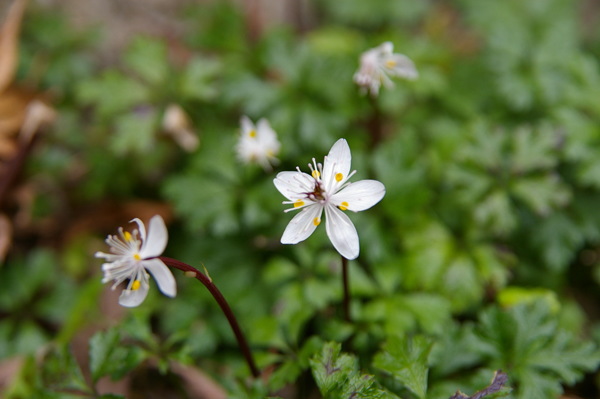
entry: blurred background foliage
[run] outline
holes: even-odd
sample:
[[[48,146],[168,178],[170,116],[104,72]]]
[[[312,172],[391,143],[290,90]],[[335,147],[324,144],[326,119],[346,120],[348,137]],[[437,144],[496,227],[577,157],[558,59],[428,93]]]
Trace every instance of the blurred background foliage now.
[[[47,93],[58,115],[53,127],[40,137],[27,159],[25,170],[2,210],[12,219],[11,243],[0,271],[0,370],[11,377],[1,386],[5,398],[135,397],[328,398],[448,398],[459,389],[469,396],[489,385],[495,369],[508,373],[510,386],[495,395],[526,399],[599,397],[600,171],[600,35],[596,2],[579,0],[314,1],[299,2],[309,15],[301,24],[257,24],[248,8],[224,1],[190,4],[177,15],[185,31],[181,38],[137,35],[108,60],[97,55],[104,36],[103,26],[76,30],[62,14],[32,1],[23,21],[16,84]],[[385,200],[369,211],[351,215],[361,238],[361,256],[350,264],[353,323],[344,322],[339,258],[322,229],[304,243],[285,247],[278,242],[290,217],[272,181],[277,171],[304,168],[313,156],[320,160],[339,137],[348,139],[358,179],[373,178],[386,184]],[[139,309],[117,309],[115,294],[101,284],[100,262],[92,258],[95,251],[104,250],[103,237],[135,217],[147,219],[158,212],[168,221],[170,241],[165,254],[197,266],[204,265],[237,314],[255,353],[264,378],[252,381],[223,315],[204,288],[178,274],[178,297],[170,300],[153,290]],[[414,61],[421,76],[415,82],[397,81],[395,89],[383,89],[378,99],[362,95],[351,80],[362,52],[387,40]],[[268,119],[282,142],[280,162],[271,173],[235,159],[240,116]],[[169,106],[177,105],[187,116],[174,127],[164,122]],[[199,137],[199,146],[181,144],[174,129]],[[194,382],[213,391],[192,393]]]

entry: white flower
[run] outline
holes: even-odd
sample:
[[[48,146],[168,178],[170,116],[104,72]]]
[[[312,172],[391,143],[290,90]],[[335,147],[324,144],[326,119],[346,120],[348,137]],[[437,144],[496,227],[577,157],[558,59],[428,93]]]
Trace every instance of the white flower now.
[[[157,256],[161,255],[167,244],[168,236],[164,221],[160,216],[156,215],[149,222],[148,235],[142,221],[136,218],[131,221],[137,223],[138,228],[131,233],[119,228],[119,234],[106,237],[106,242],[110,247],[110,253],[96,252],[95,257],[104,258],[107,262],[101,266],[104,273],[103,284],[114,279],[113,290],[125,280],[129,280],[127,287],[120,296],[119,303],[126,307],[136,307],[146,298],[149,287],[149,279],[147,271],[151,273],[156,281],[161,292],[170,297],[174,297],[176,293],[176,286],[174,277],[169,269]]]
[[[354,81],[365,90],[370,90],[371,94],[377,96],[382,83],[387,87],[393,87],[393,83],[389,77],[401,77],[406,79],[413,80],[418,77],[418,73],[413,62],[405,55],[393,53],[393,44],[390,42],[385,42],[379,46],[369,50],[363,53],[360,58],[360,69],[354,74]]]
[[[271,165],[278,162],[276,156],[279,152],[280,148],[280,143],[275,132],[271,127],[268,121],[263,118],[259,120],[256,127],[248,117],[244,116],[241,119],[241,134],[237,146],[237,152],[240,159],[245,163],[257,163],[262,166],[265,170],[271,170]]]
[[[356,171],[350,172],[351,158],[350,149],[345,139],[339,139],[332,147],[323,164],[317,163],[313,157],[313,163],[309,164],[311,175],[301,172],[299,168],[294,172],[280,172],[274,180],[275,187],[290,201],[284,201],[283,204],[292,204],[293,208],[287,209],[286,212],[297,209],[301,211],[291,220],[283,234],[281,240],[282,244],[295,244],[304,240],[309,237],[320,223],[323,210],[325,211],[326,232],[337,251],[347,259],[354,259],[358,257],[359,251],[359,239],[354,225],[344,211],[349,210],[355,212],[365,210],[373,206],[381,200],[385,194],[385,187],[381,182],[373,180],[363,180],[353,183],[347,181]]]

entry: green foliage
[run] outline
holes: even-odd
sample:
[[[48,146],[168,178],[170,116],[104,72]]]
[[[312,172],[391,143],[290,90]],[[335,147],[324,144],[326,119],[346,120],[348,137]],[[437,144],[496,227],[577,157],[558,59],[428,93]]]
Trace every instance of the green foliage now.
[[[419,398],[425,398],[427,390],[428,364],[428,357],[432,347],[433,342],[422,336],[417,336],[410,338],[392,337],[387,341],[382,351],[375,355],[373,363],[374,367],[391,374],[396,381],[406,387]]]
[[[158,368],[157,382],[173,377],[181,365],[203,371],[232,398],[288,397],[446,399],[459,390],[481,399],[497,369],[508,374],[508,384],[484,397],[557,398],[569,387],[577,397],[598,397],[598,286],[600,279],[600,79],[598,34],[589,29],[600,18],[593,12],[582,22],[583,1],[561,0],[447,1],[313,0],[298,15],[298,29],[273,22],[263,27],[258,14],[246,15],[231,1],[218,1],[188,7],[179,21],[184,37],[133,37],[122,52],[100,61],[96,52],[101,36],[91,31],[75,32],[61,16],[33,5],[24,21],[17,86],[36,86],[51,93],[59,117],[49,134],[39,137],[22,176],[25,184],[3,199],[1,212],[11,219],[13,244],[0,269],[0,360],[25,359],[4,394],[8,398],[119,398],[98,393],[99,380],[133,377],[150,365]],[[164,254],[207,269],[237,316],[263,375],[252,381],[230,327],[213,297],[195,280],[177,275],[177,298],[164,298],[153,283],[144,304],[121,318],[105,320],[104,309],[117,301],[105,298],[96,251],[106,251],[100,239],[134,217],[147,218],[152,212],[166,215],[170,240]],[[334,141],[343,136],[351,146],[354,180],[377,179],[387,187],[383,201],[362,213],[347,212],[360,234],[361,256],[349,262],[350,316],[345,316],[341,263],[322,225],[308,239],[295,245],[280,245],[280,236],[295,213],[272,185],[275,174],[322,161]],[[394,87],[383,87],[378,97],[363,95],[352,80],[363,52],[387,40],[415,62],[420,76],[415,82],[393,77]],[[268,119],[282,145],[272,171],[241,162],[236,155],[240,116]],[[165,125],[165,113],[174,104],[187,114],[177,127],[200,138],[199,148],[183,148]],[[71,342],[93,329],[85,354]]]
[[[572,334],[559,327],[544,302],[538,302],[531,306],[521,305],[504,312],[494,307],[481,314],[481,324],[477,332],[476,350],[489,360],[492,367],[508,371],[517,388],[516,398],[541,398],[554,397],[562,392],[562,387],[555,381],[559,380],[571,385],[578,381],[583,372],[596,369],[600,361],[600,352],[592,342],[578,342]]]
[[[356,360],[353,356],[341,352],[341,344],[332,342],[324,345],[321,353],[311,359],[310,363],[312,372],[316,382],[324,398],[335,398],[390,399],[395,398],[395,396],[379,387],[373,376],[361,374],[358,369]]]
[[[90,340],[90,347],[89,351],[90,359],[90,369],[93,381],[96,382],[102,377],[108,375],[115,380],[119,379],[135,368],[144,358],[142,353],[139,348],[123,345],[118,330],[112,329],[105,332],[97,332]]]

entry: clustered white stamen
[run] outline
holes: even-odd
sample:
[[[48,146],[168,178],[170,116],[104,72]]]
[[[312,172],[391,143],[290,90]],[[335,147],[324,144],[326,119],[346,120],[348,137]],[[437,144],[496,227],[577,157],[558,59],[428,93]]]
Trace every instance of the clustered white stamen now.
[[[101,267],[104,274],[103,283],[113,280],[112,290],[129,278],[129,281],[118,300],[122,306],[131,307],[137,306],[146,298],[149,287],[149,278],[148,271],[152,274],[157,283],[160,290],[166,295],[172,297],[176,296],[176,289],[175,280],[170,270],[157,256],[161,255],[167,243],[168,235],[163,219],[157,215],[150,220],[148,234],[143,223],[138,218],[131,220],[139,226],[130,233],[119,227],[117,235],[109,235],[106,240],[111,253],[97,252],[95,256],[107,260]]]
[[[393,44],[390,42],[385,42],[379,46],[369,50],[363,53],[360,58],[360,67],[354,76],[354,81],[365,91],[370,91],[371,95],[377,96],[381,85],[383,85],[389,88],[394,85],[390,77],[399,77],[411,80],[418,79],[418,72],[412,60],[403,54],[393,53]]]
[[[355,259],[359,253],[359,244],[358,235],[351,221],[343,211],[350,210],[356,212],[370,208],[381,200],[385,194],[385,188],[382,183],[374,180],[364,180],[352,183],[349,180],[357,171],[350,171],[351,155],[349,147],[345,139],[340,139],[332,147],[323,164],[319,163],[313,158],[313,162],[308,164],[311,174],[303,173],[298,166],[295,172],[280,172],[274,180],[275,187],[289,200],[282,203],[293,206],[283,212],[299,210],[298,214],[291,220],[280,241],[285,244],[295,244],[308,238],[320,223],[322,212],[325,211],[326,219],[326,230],[329,238],[338,252],[347,259]]]
[[[255,163],[259,164],[266,170],[271,170],[271,165],[278,162],[277,156],[280,150],[280,143],[275,132],[271,127],[267,119],[261,118],[256,125],[247,117],[243,116],[240,121],[241,127],[241,131],[238,143],[236,148],[239,159],[246,164]]]

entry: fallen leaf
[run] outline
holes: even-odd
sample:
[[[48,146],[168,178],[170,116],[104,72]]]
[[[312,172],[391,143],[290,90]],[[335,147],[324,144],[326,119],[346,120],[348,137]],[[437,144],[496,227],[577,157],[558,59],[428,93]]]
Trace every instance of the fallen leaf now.
[[[17,147],[15,140],[15,136],[19,131],[25,120],[27,112],[27,108],[30,103],[35,97],[34,92],[14,87],[12,87],[0,93],[0,159],[6,159],[13,156]]]
[[[0,29],[0,92],[7,88],[13,80],[16,71],[18,60],[19,37],[21,22],[27,2],[27,0],[15,0],[9,10],[6,18]]]
[[[181,148],[188,152],[196,150],[199,144],[199,139],[197,134],[192,127],[191,121],[183,109],[178,104],[172,104],[167,107],[164,114],[162,123],[164,131],[172,137]]]
[[[12,240],[12,227],[10,221],[6,215],[0,213],[0,266],[2,265],[8,251],[10,247]]]
[[[56,113],[54,109],[40,100],[36,99],[29,103],[25,111],[25,117],[22,124],[19,138],[20,138],[21,143],[29,143],[33,138],[33,136],[45,126],[52,124],[56,118]]]

